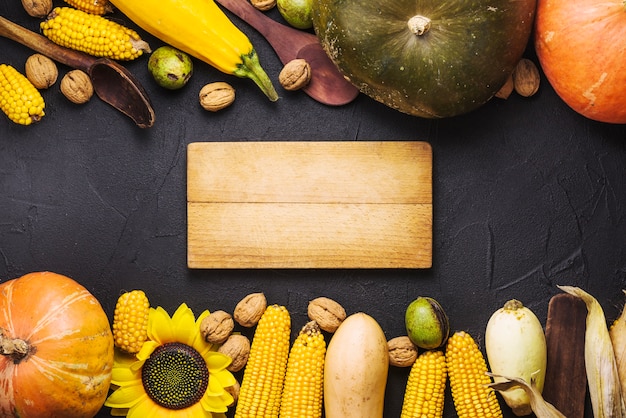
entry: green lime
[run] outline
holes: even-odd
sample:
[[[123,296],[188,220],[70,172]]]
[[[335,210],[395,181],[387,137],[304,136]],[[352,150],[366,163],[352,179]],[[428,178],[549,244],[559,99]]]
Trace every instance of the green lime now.
[[[442,307],[435,299],[428,297],[419,297],[411,302],[407,308],[405,315],[405,322],[408,336],[417,347],[425,349],[434,349],[443,345],[447,339],[449,334],[449,323],[448,318]]]

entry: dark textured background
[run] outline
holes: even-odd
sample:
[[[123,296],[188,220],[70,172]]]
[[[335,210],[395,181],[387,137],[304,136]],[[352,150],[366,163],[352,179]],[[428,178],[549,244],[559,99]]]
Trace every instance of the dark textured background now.
[[[300,92],[282,92],[280,101],[271,104],[251,81],[225,75],[196,60],[195,75],[184,89],[174,92],[161,89],[148,77],[145,57],[126,65],[143,82],[153,101],[157,116],[155,127],[141,131],[130,120],[96,98],[81,106],[71,104],[58,92],[58,84],[43,93],[47,105],[45,118],[34,126],[22,127],[0,117],[0,282],[32,271],[49,270],[68,275],[83,284],[99,299],[111,319],[115,301],[122,290],[145,289],[153,306],[161,305],[171,313],[183,301],[198,313],[204,309],[232,311],[237,301],[250,292],[264,291],[270,303],[286,304],[292,313],[294,334],[305,321],[308,300],[324,295],[341,302],[349,313],[364,311],[378,320],[389,338],[404,334],[403,310],[417,295],[429,295],[441,301],[449,316],[452,330],[468,330],[481,344],[489,315],[510,298],[520,299],[545,322],[549,298],[558,292],[557,284],[579,285],[597,297],[610,320],[615,318],[625,301],[621,289],[626,287],[626,191],[626,126],[592,122],[573,112],[558,98],[543,77],[539,93],[531,99],[513,95],[507,100],[495,99],[471,114],[443,120],[426,120],[398,113],[362,95],[353,103],[337,108],[323,106]],[[424,270],[189,270],[186,265],[186,147],[194,141],[254,141],[299,141],[320,140],[427,140],[433,147],[434,236],[433,268]],[[196,98],[201,86],[212,81],[228,81],[238,90],[234,106],[215,114],[201,110]],[[391,369],[387,392],[385,417],[398,417],[408,369]],[[281,65],[273,51],[253,29],[232,18],[252,40],[270,77],[276,81]],[[22,69],[30,50],[6,39],[0,39],[0,61]],[[18,0],[0,0],[0,15],[35,30],[39,21],[26,15]],[[456,416],[448,394],[445,417]],[[162,43],[140,31],[155,50]],[[132,26],[121,14],[112,17]],[[526,57],[536,59],[530,47]],[[61,76],[69,69],[60,65]],[[99,416],[109,416],[106,407]]]

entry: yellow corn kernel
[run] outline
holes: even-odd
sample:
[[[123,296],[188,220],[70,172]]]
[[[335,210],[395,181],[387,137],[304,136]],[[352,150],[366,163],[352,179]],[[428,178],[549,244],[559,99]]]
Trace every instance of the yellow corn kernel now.
[[[463,331],[458,331],[448,339],[446,351],[447,364],[453,401],[459,418],[502,418],[502,413],[499,402],[493,389],[487,386],[493,381],[487,374],[487,365],[484,357],[471,335]]]
[[[274,304],[267,307],[257,325],[252,342],[248,361],[245,368],[234,418],[249,418],[253,417],[274,418],[278,417],[290,346],[291,320],[290,315],[286,307]]]
[[[67,4],[79,10],[95,15],[102,15],[113,12],[113,8],[108,0],[64,0]]]
[[[26,77],[9,64],[0,64],[0,109],[7,115],[9,119],[18,124],[25,125],[29,125],[40,120],[44,115],[45,102],[39,91],[34,86]]]
[[[40,24],[43,34],[52,41],[59,45],[86,53],[93,56],[126,61],[136,59],[145,52],[150,52],[149,45],[141,39],[138,33],[129,28],[100,16],[91,14],[69,7],[56,7],[50,14],[47,19]]]
[[[290,351],[280,409],[280,418],[298,418],[302,417],[313,418],[318,418],[322,417],[323,376],[326,347],[326,342],[317,322],[311,321],[303,326]]]
[[[139,352],[143,344],[147,338],[147,333],[150,305],[147,297],[142,290],[131,290],[133,291],[123,293],[118,299],[114,312],[114,318],[112,328],[115,345],[125,351],[133,354]]]
[[[406,387],[401,415],[401,418],[440,418],[443,416],[444,400],[444,394],[447,378],[446,360],[443,352],[439,350],[425,351],[420,355],[412,366],[409,375]]]

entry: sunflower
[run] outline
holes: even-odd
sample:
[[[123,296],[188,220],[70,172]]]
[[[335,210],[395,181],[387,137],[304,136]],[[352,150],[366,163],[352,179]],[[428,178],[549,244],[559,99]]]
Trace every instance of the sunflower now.
[[[200,323],[210,312],[204,311],[196,321],[192,311],[183,302],[171,318],[162,307],[150,308],[148,327],[148,338],[135,357],[116,352],[112,376],[112,386],[117,388],[106,400],[105,405],[112,408],[111,414],[131,418],[169,417],[174,418],[224,418],[228,407],[233,403],[233,398],[226,388],[237,384],[234,376],[226,369],[231,361],[230,357],[216,351],[213,345],[205,341],[200,332]]]

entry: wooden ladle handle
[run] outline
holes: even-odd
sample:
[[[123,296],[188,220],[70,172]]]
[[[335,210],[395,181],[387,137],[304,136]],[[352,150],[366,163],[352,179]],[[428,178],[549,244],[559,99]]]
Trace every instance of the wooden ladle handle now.
[[[69,49],[56,44],[45,37],[27,29],[1,16],[0,17],[0,36],[2,36],[15,41],[58,62],[83,71],[89,72],[90,67],[95,63],[96,58],[81,52]]]

